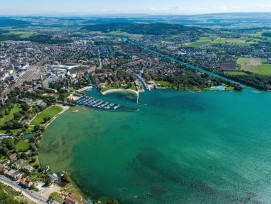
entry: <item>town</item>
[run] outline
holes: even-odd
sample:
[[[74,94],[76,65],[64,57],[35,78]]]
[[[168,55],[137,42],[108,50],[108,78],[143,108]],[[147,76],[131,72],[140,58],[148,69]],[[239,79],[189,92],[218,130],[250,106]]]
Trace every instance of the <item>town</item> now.
[[[271,56],[270,45],[271,39],[268,30],[264,28],[248,29],[216,29],[181,27],[174,28],[170,31],[167,24],[161,24],[161,31],[152,32],[152,24],[148,24],[149,28],[141,32],[137,27],[128,26],[124,24],[112,24],[111,30],[100,30],[99,26],[77,26],[43,29],[36,29],[28,24],[18,28],[1,28],[0,33],[0,125],[0,181],[10,186],[21,189],[30,200],[39,203],[97,203],[99,202],[86,199],[71,180],[69,172],[53,172],[48,165],[40,164],[38,156],[40,143],[46,128],[60,115],[71,107],[81,106],[101,110],[120,110],[121,105],[86,95],[86,91],[90,92],[94,86],[102,94],[121,91],[131,92],[138,97],[140,93],[149,91],[153,89],[172,89],[189,91],[195,93],[206,91],[241,91],[244,84],[264,91],[271,90]],[[169,31],[163,35],[163,26]],[[19,24],[24,21],[16,20]]]

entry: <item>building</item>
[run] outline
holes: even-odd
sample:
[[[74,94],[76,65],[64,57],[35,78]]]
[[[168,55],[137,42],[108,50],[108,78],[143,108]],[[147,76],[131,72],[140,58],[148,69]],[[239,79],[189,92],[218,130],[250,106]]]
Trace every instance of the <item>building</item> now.
[[[22,178],[19,183],[21,183],[19,184],[28,188],[30,188],[33,183],[34,182],[30,182],[32,181],[28,178],[30,177],[25,177],[27,178]]]
[[[53,183],[58,181],[58,177],[56,173],[51,173],[53,174],[48,174],[47,179],[49,182],[49,183]]]
[[[24,168],[27,172],[31,173],[35,170],[34,169],[32,166],[28,165],[27,164]]]
[[[78,204],[78,202],[70,197],[66,197],[65,202],[63,203],[68,204]]]
[[[15,161],[13,160],[17,160],[17,154],[15,152],[13,155],[12,153],[9,157],[9,159]]]
[[[24,161],[26,160],[20,159],[15,162],[13,162],[15,163],[11,166],[18,170],[22,168],[22,165],[26,162]]]
[[[13,170],[8,171],[6,175],[12,179],[13,180],[17,180],[21,178],[22,176],[23,175],[19,172],[12,169]]]
[[[4,166],[6,166],[10,164],[10,160],[6,159],[4,160],[0,163]]]
[[[2,164],[0,164],[0,173],[2,174],[6,174],[8,171],[4,165]]]

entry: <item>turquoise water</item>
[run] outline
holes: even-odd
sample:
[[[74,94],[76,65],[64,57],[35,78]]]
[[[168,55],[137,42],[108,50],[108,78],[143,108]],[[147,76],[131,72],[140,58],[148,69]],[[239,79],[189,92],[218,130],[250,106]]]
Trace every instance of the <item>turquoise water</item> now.
[[[122,203],[143,203],[156,204],[163,203],[167,204],[182,203],[271,203],[271,129],[270,114],[271,94],[248,89],[242,92],[216,91],[208,91],[196,94],[181,91],[167,90],[159,90],[144,93],[140,95],[140,102],[147,105],[139,105],[140,111],[135,113],[119,113],[103,112],[80,108],[78,114],[68,111],[58,118],[45,132],[41,146],[40,160],[44,164],[50,164],[52,169],[56,171],[67,169],[71,171],[73,179],[88,195],[97,198],[105,196],[115,197]],[[112,95],[107,97],[120,103],[136,106],[131,95],[130,100]]]
[[[211,89],[218,90],[222,90],[220,91],[225,90],[226,90],[226,86],[212,86]]]

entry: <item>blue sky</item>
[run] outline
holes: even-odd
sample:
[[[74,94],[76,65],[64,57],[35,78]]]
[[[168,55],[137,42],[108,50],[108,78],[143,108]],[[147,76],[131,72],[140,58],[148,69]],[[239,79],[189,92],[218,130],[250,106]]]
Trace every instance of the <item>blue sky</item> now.
[[[271,0],[0,0],[0,15],[20,15],[31,14],[64,15],[89,15],[94,14],[135,13],[158,14],[190,14],[207,13],[230,12],[271,12]]]

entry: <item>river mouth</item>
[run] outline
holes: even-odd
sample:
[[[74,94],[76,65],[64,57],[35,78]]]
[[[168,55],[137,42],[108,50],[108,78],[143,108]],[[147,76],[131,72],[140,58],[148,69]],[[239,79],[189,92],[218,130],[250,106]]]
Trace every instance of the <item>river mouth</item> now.
[[[72,176],[80,188],[88,195],[97,199],[106,196],[117,198],[122,203],[238,203],[253,200],[260,202],[267,202],[270,198],[271,177],[269,173],[271,169],[271,134],[271,126],[269,120],[271,111],[268,107],[271,101],[271,94],[246,90],[240,93],[234,92],[221,92],[211,91],[195,94],[182,91],[166,90],[156,90],[142,94],[140,100],[147,106],[141,106],[140,112],[130,113],[111,113],[79,108],[79,112],[68,111],[58,118],[46,131],[41,144],[40,159],[42,164],[49,164],[54,171],[61,171],[66,169],[72,172]]]

